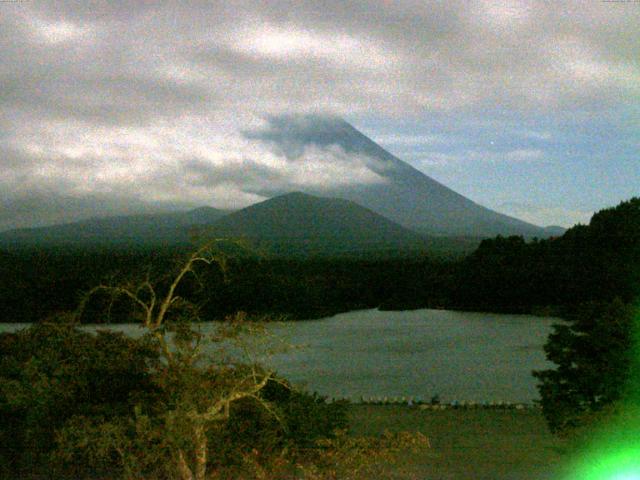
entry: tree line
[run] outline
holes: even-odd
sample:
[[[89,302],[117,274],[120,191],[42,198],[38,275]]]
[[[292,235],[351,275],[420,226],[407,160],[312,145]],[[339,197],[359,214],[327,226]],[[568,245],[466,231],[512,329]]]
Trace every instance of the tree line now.
[[[349,310],[376,307],[402,309],[444,305],[445,279],[449,273],[447,263],[423,257],[407,258],[303,258],[263,257],[250,254],[228,260],[228,282],[223,282],[215,268],[199,272],[198,284],[192,281],[183,286],[184,294],[204,304],[203,319],[220,320],[239,310],[255,315],[278,315],[294,320],[322,317]],[[25,250],[0,253],[0,313],[0,322],[36,322],[62,311],[73,309],[82,293],[96,284],[112,278],[119,278],[132,272],[152,272],[157,276],[165,275],[180,257],[187,253],[187,248],[165,248],[153,250],[97,250],[59,249]],[[112,309],[110,317],[105,317],[103,308],[98,316],[87,316],[82,319],[92,323],[127,321],[126,316],[118,316],[118,308]]]
[[[426,256],[338,257],[293,258],[260,256],[253,254],[235,255],[228,267],[229,282],[220,285],[216,270],[202,272],[197,293],[205,305],[206,319],[218,320],[238,310],[257,315],[272,314],[285,316],[293,320],[320,317],[359,308],[405,309],[420,308],[441,308],[520,313],[542,312],[569,313],[585,302],[608,302],[618,298],[627,303],[632,301],[640,285],[640,271],[636,266],[640,258],[638,198],[597,213],[589,225],[577,225],[558,238],[526,241],[520,236],[484,239],[473,253],[462,259],[445,259]],[[153,272],[156,276],[170,270],[176,259],[188,250],[184,247],[165,247],[156,249],[113,250],[93,249],[28,249],[0,253],[0,322],[35,322],[55,313],[73,308],[82,292],[107,278],[121,276],[130,272]],[[86,318],[93,322],[127,320],[118,317],[116,308],[110,318]]]

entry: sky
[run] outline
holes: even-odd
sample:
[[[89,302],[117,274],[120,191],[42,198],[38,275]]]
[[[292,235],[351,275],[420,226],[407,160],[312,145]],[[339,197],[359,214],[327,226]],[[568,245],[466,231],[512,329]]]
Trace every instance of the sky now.
[[[206,205],[236,209],[264,199],[265,186],[294,190],[306,186],[330,188],[335,183],[377,181],[363,159],[351,158],[338,148],[310,146],[302,152],[304,161],[291,162],[286,155],[249,133],[268,129],[270,120],[282,115],[313,113],[339,116],[417,169],[480,204],[536,224],[569,226],[587,222],[593,212],[640,194],[640,2],[634,0],[584,1],[444,1],[182,2],[110,1],[44,2],[19,0],[0,2],[0,220],[36,207],[55,209],[57,199],[90,199],[113,212],[144,205]]]

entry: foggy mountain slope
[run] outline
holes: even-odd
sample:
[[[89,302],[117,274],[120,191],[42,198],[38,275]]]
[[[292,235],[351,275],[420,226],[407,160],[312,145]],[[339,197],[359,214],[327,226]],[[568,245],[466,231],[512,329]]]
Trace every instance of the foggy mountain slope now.
[[[0,232],[10,230],[52,226],[94,219],[121,216],[137,216],[161,214],[184,211],[191,209],[197,206],[172,202],[146,202],[138,198],[104,194],[89,194],[78,196],[66,195],[54,192],[26,191],[18,195],[11,197],[0,198]]]
[[[471,237],[490,237],[498,234],[546,237],[559,234],[558,229],[545,229],[483,207],[429,177],[393,155],[342,119],[324,115],[288,115],[269,118],[261,127],[237,133],[244,138],[237,150],[226,151],[213,141],[211,152],[221,155],[219,161],[210,162],[203,159],[187,161],[177,166],[175,182],[181,189],[166,197],[171,201],[145,202],[134,196],[127,197],[104,194],[89,194],[82,197],[33,192],[14,198],[7,197],[0,205],[0,230],[27,228],[86,221],[86,231],[79,231],[78,238],[89,238],[94,230],[101,228],[109,230],[113,221],[95,224],[97,218],[132,215],[136,218],[130,226],[131,232],[121,227],[120,236],[130,238],[153,235],[153,221],[146,227],[141,227],[146,215],[192,208],[198,205],[228,205],[235,208],[296,191],[322,197],[350,200],[410,230],[432,236]],[[49,233],[73,238],[74,227],[66,226]],[[171,236],[162,220],[158,225],[157,236]],[[30,233],[10,234],[27,239]],[[190,222],[209,224],[217,219]],[[115,238],[116,229],[104,238]],[[238,194],[245,200],[238,203]]]
[[[72,245],[81,247],[101,245],[171,245],[190,242],[190,228],[202,225],[210,225],[229,212],[209,207],[202,207],[188,211],[154,214],[145,214],[96,218],[70,223],[44,227],[17,229],[0,233],[0,247],[48,246],[53,245]]]
[[[434,180],[393,155],[343,120],[333,117],[314,115],[299,116],[283,116],[270,119],[269,126],[261,131],[244,132],[246,137],[270,144],[276,153],[283,154],[292,162],[303,161],[303,153],[310,145],[321,148],[338,147],[347,155],[366,160],[368,167],[384,181],[373,183],[332,186],[326,189],[310,188],[301,190],[312,194],[349,199],[406,227],[424,233],[442,235],[488,236],[517,234],[529,236],[548,236],[544,229],[539,227],[481,206]]]

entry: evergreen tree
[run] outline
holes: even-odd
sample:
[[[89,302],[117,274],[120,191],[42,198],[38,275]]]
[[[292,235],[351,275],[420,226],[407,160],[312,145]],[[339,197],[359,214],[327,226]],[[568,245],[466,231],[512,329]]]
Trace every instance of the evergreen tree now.
[[[556,325],[545,346],[546,357],[558,367],[554,369],[533,372],[541,382],[538,387],[541,397],[541,405],[550,429],[555,432],[562,433],[582,425],[592,415],[636,390],[632,382],[634,323],[633,308],[618,299],[610,303],[592,304],[584,306],[566,323]]]

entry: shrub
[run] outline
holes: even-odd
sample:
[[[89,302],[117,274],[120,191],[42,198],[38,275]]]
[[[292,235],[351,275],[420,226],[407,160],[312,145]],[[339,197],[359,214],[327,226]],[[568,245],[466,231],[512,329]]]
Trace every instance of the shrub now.
[[[149,394],[153,389],[148,369],[148,362],[156,358],[156,352],[144,340],[133,340],[119,333],[101,331],[94,335],[79,330],[69,323],[41,323],[15,333],[0,334],[0,442],[4,446],[0,454],[8,471],[21,472],[42,470],[49,472],[50,458],[56,443],[56,432],[75,416],[88,416],[94,418],[109,418],[125,415],[130,411],[132,399]]]

